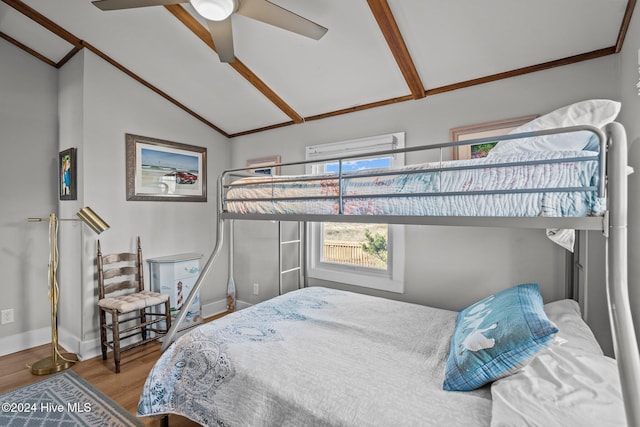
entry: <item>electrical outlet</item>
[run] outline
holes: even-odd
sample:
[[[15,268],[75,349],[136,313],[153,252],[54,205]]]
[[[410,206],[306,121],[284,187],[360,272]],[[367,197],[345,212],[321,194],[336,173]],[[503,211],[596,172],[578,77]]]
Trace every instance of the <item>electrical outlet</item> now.
[[[1,311],[1,324],[6,324],[15,322],[14,321],[14,309],[7,309]]]
[[[259,285],[258,283],[254,283],[253,286],[253,294],[255,295],[259,295]]]

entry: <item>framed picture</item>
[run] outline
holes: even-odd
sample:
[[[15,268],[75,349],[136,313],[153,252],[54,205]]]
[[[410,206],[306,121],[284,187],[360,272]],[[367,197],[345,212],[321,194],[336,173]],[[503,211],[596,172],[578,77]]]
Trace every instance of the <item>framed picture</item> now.
[[[453,128],[450,131],[450,137],[452,141],[463,141],[480,138],[504,135],[515,129],[523,124],[535,119],[537,115],[527,116],[503,120],[482,123]],[[466,145],[453,148],[453,159],[456,160],[486,157],[491,149],[497,144],[497,141],[487,143]]]
[[[126,190],[127,200],[138,201],[173,201],[206,202],[207,198],[206,148],[189,145],[136,135],[126,134]]]
[[[76,154],[76,148],[69,148],[59,153],[58,173],[59,173],[58,179],[59,185],[59,200],[77,200],[77,177]]]
[[[256,167],[252,171],[256,173],[268,175],[280,175],[280,166],[278,166],[282,160],[279,155],[275,155],[271,156],[253,159],[247,160],[247,167]]]

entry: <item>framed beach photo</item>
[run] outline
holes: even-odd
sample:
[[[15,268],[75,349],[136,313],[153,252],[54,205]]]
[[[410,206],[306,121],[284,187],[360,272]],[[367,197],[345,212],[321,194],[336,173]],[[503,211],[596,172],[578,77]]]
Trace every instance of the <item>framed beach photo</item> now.
[[[59,153],[58,171],[59,193],[59,200],[77,200],[77,177],[76,154],[76,148],[69,148]]]
[[[450,135],[451,141],[463,141],[481,138],[504,135],[539,116],[533,115],[516,118],[487,122],[476,124],[453,128],[450,131]],[[459,160],[486,157],[491,149],[497,144],[497,141],[478,144],[474,144],[455,147],[453,149],[453,160]]]
[[[172,201],[207,202],[206,148],[162,140],[138,135],[126,134],[125,140],[126,148],[126,194],[127,200],[136,201]]]

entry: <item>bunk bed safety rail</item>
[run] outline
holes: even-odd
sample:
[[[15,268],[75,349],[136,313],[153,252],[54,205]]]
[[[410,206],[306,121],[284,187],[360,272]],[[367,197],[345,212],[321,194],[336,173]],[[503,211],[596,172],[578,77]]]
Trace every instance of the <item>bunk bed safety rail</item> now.
[[[601,155],[593,156],[571,157],[565,158],[537,160],[529,160],[525,162],[512,162],[492,163],[476,165],[472,164],[461,166],[446,166],[434,168],[429,168],[429,172],[441,172],[480,169],[494,169],[507,167],[531,165],[562,163],[575,163],[596,160],[600,163]],[[357,179],[381,176],[406,175],[424,173],[423,169],[415,170],[403,170],[389,169],[382,172],[360,172],[356,175],[346,175],[342,174],[342,180]],[[329,179],[340,180],[341,176],[339,172],[329,174],[324,174],[320,176],[314,175],[303,177],[287,178],[289,177],[277,177],[277,182],[280,183],[287,183],[323,180]],[[225,190],[232,187],[248,187],[262,183],[237,183],[224,185]],[[256,177],[256,174],[240,174],[239,177]],[[285,166],[289,164],[281,164]],[[275,180],[276,177],[272,176]]]
[[[375,151],[364,154],[356,154],[326,158],[319,160],[308,160],[279,163],[273,166],[279,166],[283,167],[288,166],[305,165],[317,163],[336,162],[343,160],[350,160],[376,156],[389,155],[403,153],[409,153],[428,150],[437,150],[467,145],[471,145],[519,139],[558,134],[586,131],[591,132],[598,137],[600,152],[606,149],[607,140],[605,134],[602,129],[588,125],[580,125],[560,128],[541,130],[536,131],[479,138],[461,141],[454,141],[394,149]],[[249,171],[263,168],[264,167],[246,167],[229,169],[222,172],[222,178],[231,174],[239,176],[259,176]]]
[[[606,139],[602,130],[592,126],[575,126],[563,128],[481,138],[470,140],[378,151],[366,154],[351,155],[320,160],[281,163],[277,166],[284,167],[310,165],[319,163],[334,162],[338,164],[337,172],[318,175],[296,176],[280,176],[251,173],[254,168],[249,167],[227,170],[221,175],[222,187],[222,212],[227,213],[228,202],[291,201],[300,201],[337,199],[338,215],[345,215],[344,202],[359,196],[345,194],[345,185],[352,180],[375,177],[392,177],[398,175],[408,175],[424,173],[435,174],[442,180],[442,174],[448,172],[480,169],[484,170],[561,163],[578,163],[596,161],[598,177],[596,186],[546,188],[526,188],[471,191],[443,191],[412,193],[403,192],[366,194],[366,199],[407,197],[452,196],[468,196],[525,193],[546,193],[595,192],[598,198],[605,198]],[[431,166],[425,169],[414,169],[406,168],[344,173],[344,162],[348,160],[433,150],[449,149],[453,147],[517,139],[582,131],[589,131],[596,135],[599,141],[600,150],[597,154],[573,157],[553,158],[518,161],[504,161],[476,164],[472,161],[461,164],[448,162],[444,166],[441,154],[439,167]],[[273,187],[269,196],[236,198],[227,196],[227,192],[233,188],[248,188],[273,184],[313,183],[320,180],[333,183],[337,190],[337,195],[312,195],[279,196],[274,194]],[[260,177],[264,179],[257,180],[231,181],[240,177]]]

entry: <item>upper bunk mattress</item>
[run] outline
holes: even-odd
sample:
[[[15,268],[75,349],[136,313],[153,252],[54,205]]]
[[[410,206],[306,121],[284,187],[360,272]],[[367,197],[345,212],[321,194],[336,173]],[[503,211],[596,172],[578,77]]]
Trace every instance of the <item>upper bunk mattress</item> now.
[[[606,207],[604,199],[597,197],[598,169],[597,153],[586,151],[552,151],[495,155],[480,159],[449,161],[410,165],[383,176],[358,176],[371,171],[343,173],[343,215],[451,216],[570,217],[601,215]],[[301,214],[334,215],[339,213],[340,198],[338,181],[335,175],[318,175],[316,179],[309,179],[309,175],[244,178],[231,183],[226,194],[225,211],[244,214]],[[471,167],[465,170],[457,167]]]

